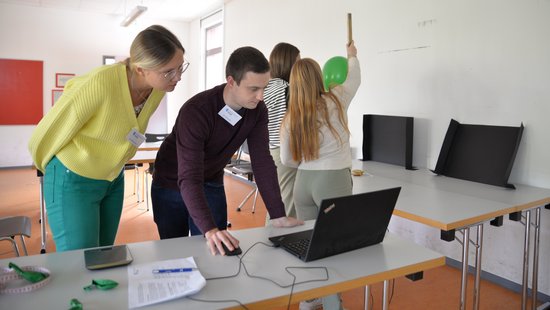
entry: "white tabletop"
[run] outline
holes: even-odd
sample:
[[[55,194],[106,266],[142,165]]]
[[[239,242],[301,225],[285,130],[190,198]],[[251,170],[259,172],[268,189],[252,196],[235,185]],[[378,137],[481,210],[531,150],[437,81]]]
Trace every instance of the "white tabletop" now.
[[[156,159],[157,153],[158,151],[149,150],[147,151],[138,150],[134,156],[127,162],[128,164],[145,163],[154,163]]]
[[[138,151],[158,151],[163,141],[160,141],[156,142],[145,142],[138,147]]]
[[[268,236],[304,229],[312,226],[313,222],[309,220],[305,226],[287,229],[279,229],[270,227],[249,229],[231,232],[240,240],[243,251],[251,250],[242,258],[249,274],[266,277],[285,285],[292,284],[292,277],[284,271],[286,266],[325,266],[329,273],[329,281],[300,284],[294,287],[293,302],[338,292],[444,265],[445,261],[442,255],[392,235],[387,235],[383,243],[354,251],[308,263],[303,262],[279,248],[273,248],[258,244],[251,248],[253,244],[260,241],[269,244]],[[128,307],[127,267],[121,267],[97,271],[88,271],[84,266],[83,250],[58,253],[53,253],[0,260],[0,266],[7,266],[11,260],[20,266],[40,266],[48,268],[52,274],[52,280],[47,286],[34,292],[18,295],[0,295],[0,309],[67,309],[72,298],[76,298],[83,303],[85,309],[124,309]],[[227,276],[237,273],[238,267],[238,257],[213,256],[207,251],[203,236],[128,244],[134,258],[134,264],[193,256],[204,278]],[[286,306],[291,288],[281,288],[265,280],[249,278],[242,269],[237,277],[220,280],[207,280],[206,286],[192,298],[208,300],[219,300],[236,299],[250,308],[263,309],[276,306]],[[183,298],[147,307],[146,309],[217,309],[239,306],[234,302],[210,303],[194,301]],[[92,279],[103,279],[119,281],[119,285],[115,290],[85,292],[82,288],[91,283]],[[319,270],[294,270],[298,277],[297,282],[319,277]]]
[[[490,220],[496,217],[550,203],[550,189],[541,188],[516,184],[516,189],[512,189],[473,182],[437,175],[425,169],[413,170],[407,170],[403,167],[371,161],[354,161],[352,169],[363,169],[366,173],[362,176],[353,178],[353,193],[359,193],[391,187],[401,186],[402,190],[399,197],[394,214],[444,230],[456,229]]]

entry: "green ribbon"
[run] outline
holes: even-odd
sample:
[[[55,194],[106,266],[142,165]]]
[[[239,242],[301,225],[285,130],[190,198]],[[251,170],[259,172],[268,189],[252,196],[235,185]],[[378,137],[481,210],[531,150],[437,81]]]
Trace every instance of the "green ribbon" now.
[[[70,300],[70,306],[69,310],[82,310],[83,308],[83,306],[81,302],[75,298],[74,298]]]
[[[91,285],[86,286],[83,288],[85,291],[89,291],[94,289],[96,288],[102,290],[109,290],[114,288],[119,285],[118,284],[117,282],[112,280],[106,279],[93,279]]]
[[[30,271],[25,271],[15,264],[11,262],[10,262],[8,266],[9,268],[14,269],[16,273],[24,279],[32,283],[36,283],[41,281],[48,277],[44,274],[40,272]]]

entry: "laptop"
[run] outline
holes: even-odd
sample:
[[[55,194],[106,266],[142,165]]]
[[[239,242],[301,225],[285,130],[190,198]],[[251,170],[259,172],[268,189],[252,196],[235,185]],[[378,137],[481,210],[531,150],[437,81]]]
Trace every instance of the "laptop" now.
[[[309,230],[271,237],[269,239],[275,246],[279,246],[306,262],[312,261],[376,244],[383,241],[391,217],[400,192],[401,187],[387,189],[354,195],[326,199],[322,201],[314,228]]]

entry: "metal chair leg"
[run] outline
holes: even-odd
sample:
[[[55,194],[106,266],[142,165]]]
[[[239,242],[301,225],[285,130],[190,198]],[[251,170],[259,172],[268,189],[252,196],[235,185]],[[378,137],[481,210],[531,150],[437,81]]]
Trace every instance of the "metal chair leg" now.
[[[256,204],[258,195],[258,189],[256,186],[255,192],[253,204],[252,209],[252,213],[255,213]]]
[[[45,205],[43,183],[43,174],[38,169],[37,171],[37,175],[39,178],[40,187],[39,185],[40,193],[40,217],[41,241],[41,248],[40,253],[42,254],[46,253],[46,241],[47,237],[46,226],[46,221],[45,212],[46,214]]]
[[[9,241],[12,243],[12,246],[17,256],[20,256],[20,254],[18,246],[13,237],[2,237],[1,236],[0,241],[4,240]]]
[[[20,234],[21,244],[22,242],[22,247],[24,251],[25,256],[29,256],[28,255],[26,244],[23,236],[21,235]]]
[[[136,194],[137,198],[137,203],[141,202],[140,201],[140,197],[139,186],[140,188],[139,179],[139,168],[136,164],[135,169],[135,175],[134,179],[135,185],[134,190]]]
[[[243,200],[239,206],[237,207],[236,211],[240,212],[242,208],[244,205],[253,194],[256,194],[254,199],[253,212],[255,211],[255,204],[257,197],[257,187],[253,188],[255,189],[252,189]]]
[[[145,193],[146,207],[146,211],[149,211],[149,188],[148,177],[149,173],[146,171],[144,172],[145,184]]]

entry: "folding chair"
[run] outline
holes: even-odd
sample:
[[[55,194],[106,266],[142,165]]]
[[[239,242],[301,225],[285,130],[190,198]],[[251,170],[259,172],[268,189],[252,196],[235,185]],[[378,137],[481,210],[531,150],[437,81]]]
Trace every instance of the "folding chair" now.
[[[248,181],[253,187],[253,188],[245,197],[239,205],[236,210],[240,211],[247,201],[254,195],[254,198],[252,208],[252,213],[255,213],[255,209],[258,195],[258,189],[256,184],[254,178],[252,167],[250,162],[242,158],[244,154],[248,155],[248,146],[246,140],[238,150],[236,159],[229,164],[227,168],[231,173],[244,179]]]
[[[20,256],[19,246],[15,240],[16,235],[20,237],[21,242],[25,255],[28,255],[24,237],[30,238],[31,234],[31,222],[29,217],[25,216],[12,216],[0,218],[0,241],[6,240],[11,242],[13,246],[15,252],[17,256]]]

